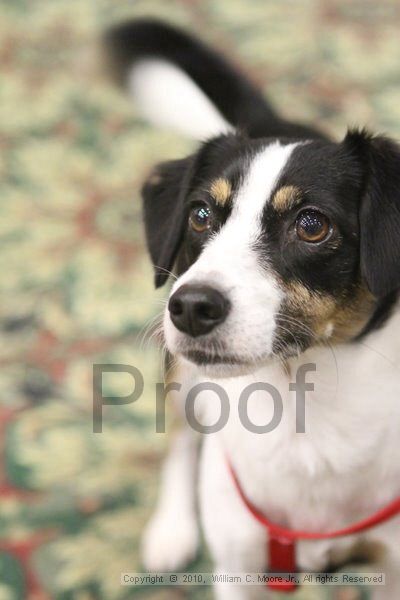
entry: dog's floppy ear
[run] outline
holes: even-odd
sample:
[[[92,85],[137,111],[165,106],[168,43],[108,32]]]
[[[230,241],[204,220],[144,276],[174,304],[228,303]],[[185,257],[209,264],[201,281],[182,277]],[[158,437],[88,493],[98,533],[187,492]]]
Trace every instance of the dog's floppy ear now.
[[[183,236],[186,217],[185,198],[189,190],[194,160],[192,156],[188,158],[160,163],[153,171],[143,186],[142,190],[146,238],[149,251],[155,269],[155,286],[160,287],[166,282],[173,267]]]
[[[382,297],[399,288],[400,288],[400,146],[393,141],[383,136],[373,137],[364,131],[359,132],[351,131],[346,136],[345,143],[353,145],[353,150],[357,148],[360,154],[361,159],[366,168],[366,174],[363,197],[361,201],[359,214],[360,228],[360,260],[361,272],[366,281],[371,292],[377,297]]]

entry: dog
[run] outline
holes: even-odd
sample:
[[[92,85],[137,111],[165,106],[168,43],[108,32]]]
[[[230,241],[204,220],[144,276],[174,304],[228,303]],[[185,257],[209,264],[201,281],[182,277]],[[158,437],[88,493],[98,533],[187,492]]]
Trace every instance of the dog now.
[[[386,574],[386,585],[373,587],[373,600],[400,598],[400,522],[398,500],[400,493],[400,314],[398,308],[400,281],[400,148],[392,139],[353,128],[337,143],[318,130],[280,118],[253,83],[223,57],[187,33],[162,22],[146,19],[119,24],[105,34],[106,51],[116,79],[130,91],[146,118],[154,124],[172,127],[202,143],[190,156],[158,164],[143,185],[144,220],[148,249],[154,266],[156,288],[174,279],[163,321],[166,346],[173,361],[168,376],[180,385],[170,391],[182,411],[191,389],[199,385],[193,416],[202,427],[182,426],[164,466],[159,503],[143,539],[144,565],[151,571],[179,570],[196,556],[199,540],[196,505],[199,498],[202,527],[217,573],[262,573],[280,566],[271,547],[272,530],[263,526],[262,519],[288,530],[323,534],[319,539],[298,538],[296,568],[300,572],[328,571],[360,559],[370,561]],[[264,587],[234,584],[221,576],[214,587],[217,599],[244,600],[269,597]],[[307,385],[302,428],[294,380],[307,365]],[[394,505],[398,508],[368,527],[351,528]],[[353,533],[323,538],[324,533],[347,529]]]

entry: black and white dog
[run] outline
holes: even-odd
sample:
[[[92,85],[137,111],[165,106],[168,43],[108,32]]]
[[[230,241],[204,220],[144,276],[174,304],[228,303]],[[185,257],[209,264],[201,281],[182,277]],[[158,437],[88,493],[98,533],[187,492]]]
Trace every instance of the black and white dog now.
[[[400,281],[400,147],[391,139],[351,129],[340,143],[332,141],[318,131],[280,118],[252,84],[219,55],[185,33],[159,22],[144,20],[119,25],[105,36],[115,74],[130,90],[145,116],[154,123],[171,126],[204,142],[194,154],[156,166],[143,188],[146,235],[158,287],[166,282],[171,271],[176,275],[164,319],[165,342],[174,360],[173,379],[183,384],[176,401],[183,403],[189,388],[200,382],[215,382],[225,390],[230,403],[229,419],[222,429],[203,438],[199,472],[200,508],[204,533],[219,573],[263,572],[269,561],[265,528],[251,513],[240,493],[272,522],[292,530],[324,533],[349,527],[385,509],[400,496],[400,315],[397,304]],[[188,426],[176,438],[164,469],[160,502],[144,539],[144,562],[151,571],[177,570],[195,556],[199,539],[196,515],[198,446],[196,434]],[[362,558],[375,561],[386,574],[386,586],[374,587],[374,598],[400,599],[400,517],[395,509],[391,519],[337,538],[298,541],[297,568],[306,571],[322,571]],[[305,402],[305,431],[299,433],[294,381],[301,365],[315,364]],[[265,589],[221,581],[216,587],[216,597],[226,600],[265,597]],[[198,419],[207,426],[219,420],[221,404],[213,391],[202,391],[198,399]],[[278,389],[284,407],[277,426],[267,433],[262,433],[277,411],[263,383]],[[246,396],[246,421],[240,416],[242,391],[255,384]]]

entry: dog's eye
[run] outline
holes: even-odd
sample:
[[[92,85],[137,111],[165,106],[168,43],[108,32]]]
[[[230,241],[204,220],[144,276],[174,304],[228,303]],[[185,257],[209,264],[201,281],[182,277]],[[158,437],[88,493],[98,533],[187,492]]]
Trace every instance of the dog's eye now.
[[[317,210],[309,209],[301,212],[298,216],[296,222],[296,230],[298,238],[305,242],[312,243],[320,242],[327,238],[330,233],[332,228],[328,218]]]
[[[211,218],[211,210],[206,204],[202,204],[195,207],[191,210],[189,218],[189,223],[192,229],[198,233],[203,233],[211,227],[212,216]]]

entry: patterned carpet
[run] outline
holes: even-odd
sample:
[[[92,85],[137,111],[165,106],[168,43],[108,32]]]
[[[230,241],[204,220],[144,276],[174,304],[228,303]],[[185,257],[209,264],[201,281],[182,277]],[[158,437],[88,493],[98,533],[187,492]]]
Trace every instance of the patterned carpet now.
[[[240,0],[143,0],[115,2],[111,0],[2,0],[0,4],[0,171],[1,177],[0,226],[1,360],[0,393],[0,600],[72,600],[142,598],[152,600],[211,598],[208,589],[121,588],[120,572],[140,570],[138,551],[140,533],[155,499],[157,475],[167,436],[154,434],[154,384],[160,372],[157,350],[142,330],[161,310],[162,293],[153,293],[150,264],[144,252],[138,189],[144,174],[155,161],[182,156],[192,145],[171,133],[151,130],[137,116],[127,99],[111,86],[93,64],[93,44],[100,29],[126,16],[157,15],[195,30],[248,68],[284,114],[309,120],[341,137],[347,124],[364,124],[400,137],[400,4],[394,1]],[[146,378],[143,396],[134,404],[109,408],[104,413],[103,434],[92,433],[92,369],[94,363],[123,363],[138,366]],[[128,394],[133,386],[129,375],[104,375],[103,388],[110,397]],[[315,600],[324,593],[311,587],[296,598]],[[192,568],[197,571],[208,568],[203,557]]]

